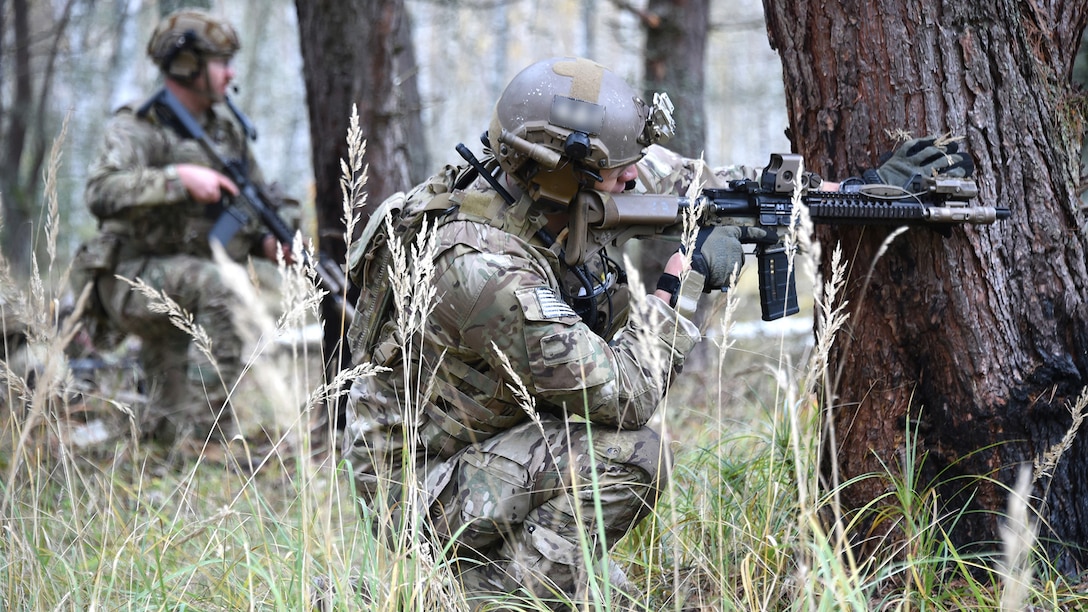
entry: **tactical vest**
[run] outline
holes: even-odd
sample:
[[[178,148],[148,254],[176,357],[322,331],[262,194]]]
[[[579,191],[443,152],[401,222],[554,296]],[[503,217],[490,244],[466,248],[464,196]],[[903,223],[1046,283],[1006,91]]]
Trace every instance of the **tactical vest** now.
[[[415,239],[425,221],[430,231],[435,231],[444,224],[454,220],[467,220],[490,225],[529,241],[536,229],[528,218],[533,202],[527,198],[508,206],[499,194],[491,191],[451,191],[453,179],[460,172],[460,168],[448,166],[442,174],[437,175],[407,194],[399,192],[386,199],[371,215],[359,239],[352,243],[348,258],[348,272],[353,282],[361,288],[354,321],[348,332],[349,347],[355,363],[372,363],[385,366],[391,357],[389,350],[383,349],[379,340],[391,335],[380,333],[390,317],[393,297],[388,276],[392,262],[386,218],[390,220],[395,238],[406,249]],[[557,262],[549,260],[549,266],[554,268]]]

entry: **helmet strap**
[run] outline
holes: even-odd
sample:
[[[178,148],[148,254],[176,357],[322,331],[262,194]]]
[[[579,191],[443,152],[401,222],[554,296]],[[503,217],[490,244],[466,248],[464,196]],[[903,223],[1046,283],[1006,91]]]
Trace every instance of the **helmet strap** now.
[[[583,164],[578,164],[578,170],[582,185],[586,187],[592,187],[594,183],[604,181],[603,176],[596,170]]]

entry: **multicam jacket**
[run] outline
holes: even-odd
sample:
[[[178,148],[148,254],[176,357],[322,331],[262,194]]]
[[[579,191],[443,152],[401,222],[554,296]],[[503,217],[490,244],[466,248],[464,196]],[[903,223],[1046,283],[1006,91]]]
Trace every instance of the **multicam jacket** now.
[[[418,431],[417,463],[431,495],[437,494],[443,482],[442,462],[468,446],[483,441],[529,419],[530,409],[626,429],[643,427],[654,414],[673,375],[700,337],[696,326],[653,295],[641,300],[640,321],[655,321],[641,327],[633,319],[620,321],[615,333],[605,338],[591,330],[563,299],[561,288],[565,271],[555,251],[544,246],[537,234],[548,219],[527,196],[509,206],[481,180],[465,191],[452,191],[457,169],[449,168],[409,193],[402,206],[406,214],[425,208],[433,211],[437,249],[433,259],[435,302],[422,338],[407,343],[389,320],[371,340],[360,327],[367,319],[369,294],[383,285],[372,255],[357,254],[354,270],[364,288],[350,338],[356,363],[368,362],[392,368],[391,374],[358,378],[352,386],[344,449],[365,500],[372,493],[379,475],[398,481],[404,431]],[[406,397],[405,380],[423,390],[422,397]],[[524,388],[532,398],[530,407],[517,398],[514,390]],[[421,347],[405,361],[403,346]]]
[[[658,145],[652,145],[646,148],[646,154],[636,166],[638,171],[638,184],[635,190],[646,193],[683,195],[697,179],[701,188],[722,188],[728,186],[729,181],[740,179],[758,179],[761,168],[737,165],[710,168],[702,159],[685,158],[670,150]]]
[[[215,168],[212,162],[197,141],[181,137],[174,129],[162,122],[154,111],[139,115],[134,105],[126,105],[118,110],[108,124],[103,144],[90,170],[85,192],[85,200],[90,210],[100,221],[101,232],[119,240],[121,258],[183,254],[210,256],[208,234],[221,208],[193,201],[178,177],[175,164],[192,163]],[[197,119],[224,159],[245,159],[253,182],[262,182],[261,173],[247,147],[244,134],[227,110],[215,105],[212,110]],[[262,231],[255,221],[237,235],[226,250],[237,260],[257,250]]]

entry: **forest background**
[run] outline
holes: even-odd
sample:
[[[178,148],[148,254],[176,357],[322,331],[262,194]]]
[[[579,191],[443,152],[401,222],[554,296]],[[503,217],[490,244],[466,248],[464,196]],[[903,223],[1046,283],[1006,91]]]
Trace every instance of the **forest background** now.
[[[1007,270],[1024,274],[1025,251],[1041,260],[1061,245],[1073,244],[1063,255],[1083,267],[1084,257],[1075,247],[1079,232],[1060,224],[1073,222],[1028,199],[1036,197],[1060,207],[1063,201],[1042,190],[1044,172],[1065,178],[1064,156],[1052,155],[1053,164],[1021,163],[1018,155],[1057,130],[1069,142],[1082,138],[1078,125],[1068,124],[1068,133],[1054,129],[1054,123],[1013,131],[1022,124],[1016,120],[995,121],[986,112],[985,101],[1000,98],[1000,110],[1035,108],[1022,103],[1033,94],[1047,102],[1044,111],[1077,109],[1083,99],[1061,87],[1064,69],[1047,72],[1044,60],[1072,56],[1072,45],[1058,45],[1059,54],[1039,41],[1075,40],[1053,22],[1020,19],[1019,10],[1035,10],[1036,4],[1000,5],[1000,24],[1014,24],[1014,36],[978,37],[982,24],[992,26],[997,17],[976,14],[973,2],[945,3],[949,27],[938,28],[928,21],[921,30],[946,37],[927,46],[897,40],[882,49],[866,38],[870,52],[893,55],[880,61],[852,63],[856,54],[838,38],[845,30],[820,31],[828,40],[781,37],[791,24],[812,23],[784,16],[790,10],[805,10],[806,3],[764,2],[769,7],[778,4],[777,31],[781,57],[770,49],[761,6],[753,2],[711,2],[711,28],[708,35],[706,104],[708,125],[705,153],[711,164],[762,164],[770,153],[790,149],[783,132],[791,119],[795,122],[795,140],[817,159],[844,167],[862,167],[887,145],[890,135],[877,133],[886,121],[874,121],[868,135],[863,107],[869,102],[860,91],[880,91],[887,75],[904,95],[887,98],[892,102],[911,101],[909,109],[890,102],[887,107],[904,113],[911,124],[958,128],[967,132],[982,164],[991,171],[981,175],[984,198],[1014,197],[1016,213],[1044,210],[1036,220],[1029,214],[1015,215],[1013,221],[992,231],[957,233],[951,240],[939,241],[928,234],[909,234],[881,259],[885,245],[867,235],[857,265],[870,266],[880,259],[875,280],[893,279],[876,293],[885,297],[863,313],[869,317],[857,330],[898,334],[897,342],[883,342],[881,335],[857,335],[878,347],[908,347],[921,355],[917,371],[896,371],[887,376],[890,388],[925,391],[924,407],[945,420],[930,424],[908,412],[876,412],[877,426],[858,431],[876,431],[882,423],[893,434],[881,453],[868,453],[887,469],[886,478],[857,477],[869,489],[860,503],[880,506],[874,524],[847,524],[842,533],[873,527],[867,534],[877,539],[887,536],[898,553],[888,562],[852,558],[844,540],[825,538],[820,529],[828,524],[814,518],[840,509],[831,498],[815,498],[816,444],[798,433],[802,409],[811,405],[791,394],[795,390],[804,399],[814,386],[811,380],[793,388],[790,378],[807,371],[786,357],[775,337],[750,352],[772,362],[747,367],[762,373],[771,387],[724,394],[731,409],[738,407],[753,419],[739,420],[730,412],[724,420],[721,403],[693,404],[681,412],[681,426],[695,423],[722,434],[721,447],[692,445],[678,477],[685,485],[668,498],[659,523],[646,532],[636,534],[634,545],[625,549],[625,561],[645,569],[648,600],[680,602],[670,594],[688,588],[707,595],[706,601],[727,602],[740,609],[766,608],[787,593],[800,610],[834,601],[833,609],[910,606],[924,600],[937,609],[973,609],[996,606],[990,595],[1013,583],[1015,559],[994,582],[976,582],[979,567],[991,565],[991,559],[959,551],[944,529],[957,521],[970,522],[975,511],[939,493],[929,479],[935,471],[952,471],[952,486],[959,487],[960,477],[951,469],[970,462],[974,449],[955,446],[959,426],[971,429],[970,418],[995,425],[989,430],[1001,434],[1001,426],[1026,425],[1029,444],[988,466],[993,471],[980,471],[968,464],[964,473],[992,477],[1000,490],[987,496],[990,511],[1012,496],[1010,474],[1019,460],[1041,455],[1053,443],[1072,445],[1068,460],[1060,466],[1062,486],[1053,487],[1054,496],[1048,498],[1047,478],[1036,500],[1041,518],[1050,510],[1063,516],[1051,526],[1073,526],[1072,545],[1084,545],[1079,529],[1082,497],[1077,495],[1086,442],[1075,435],[1085,408],[1079,404],[1071,418],[1065,402],[1083,387],[1078,370],[1065,371],[1067,353],[1025,342],[1016,345],[1014,368],[997,370],[1002,363],[980,360],[978,355],[1010,355],[985,342],[1006,338],[1015,343],[1025,330],[1035,332],[1034,338],[1071,340],[1071,352],[1078,360],[1084,345],[1076,343],[1084,318],[1073,318],[1077,332],[1056,334],[1050,325],[1069,330],[1068,320],[1056,317],[1046,307],[1073,305],[1068,312],[1081,313],[1076,294],[1085,289],[1074,275],[1068,283],[1039,283],[1039,290]],[[83,178],[106,117],[120,103],[140,101],[154,89],[156,76],[143,48],[161,9],[158,3],[142,2],[0,0],[4,37],[0,60],[0,128],[5,162],[0,167],[5,223],[2,249],[22,272],[28,262],[18,254],[20,241],[31,241],[41,262],[55,239],[57,267],[62,268],[78,243],[93,231],[93,223],[79,201]],[[219,589],[221,573],[205,570],[206,562],[231,563],[233,584],[259,582],[263,585],[245,604],[277,597],[277,582],[257,577],[263,565],[239,560],[238,551],[253,550],[246,528],[269,507],[280,511],[279,500],[263,499],[246,483],[221,514],[201,497],[200,480],[165,484],[166,505],[161,504],[163,485],[156,480],[150,497],[107,483],[100,489],[90,485],[99,476],[113,477],[116,472],[86,473],[63,461],[60,469],[44,461],[41,470],[28,469],[18,474],[38,484],[32,488],[9,488],[2,507],[19,509],[12,522],[35,527],[14,533],[25,538],[7,541],[7,593],[18,591],[26,573],[34,574],[38,585],[58,585],[35,596],[53,608],[70,597],[93,601],[105,574],[96,569],[91,591],[70,595],[59,576],[81,578],[88,567],[95,568],[100,554],[118,561],[146,557],[149,550],[163,555],[158,566],[156,593],[137,592],[146,601],[188,602],[195,582],[214,598],[238,597],[238,588]],[[462,141],[478,151],[478,137],[489,118],[493,101],[511,74],[538,57],[561,53],[588,56],[614,68],[638,86],[642,81],[644,31],[637,16],[638,3],[597,0],[542,2],[528,0],[500,1],[427,2],[415,0],[406,3],[411,16],[429,168],[457,160],[451,145]],[[255,150],[267,176],[276,178],[311,211],[316,187],[312,172],[296,8],[294,2],[224,2],[215,7],[239,26],[244,48],[236,60],[239,90],[235,97],[261,131]],[[65,512],[96,518],[104,516],[101,499],[112,509],[114,497],[139,509],[168,519],[165,539],[140,521],[115,551],[80,532],[73,540]],[[968,260],[967,296],[976,283],[990,281],[989,272],[996,270],[993,284],[999,294],[1019,298],[967,310],[1004,315],[1002,334],[963,315],[962,299],[949,306],[948,296],[961,297],[960,278],[951,273]],[[273,535],[258,540],[266,549],[262,561],[275,560],[278,547],[301,540],[301,550],[314,546],[305,526],[296,534],[294,521],[257,522]],[[1038,603],[1054,605],[1069,593],[1083,593],[1076,580],[1064,583],[1054,573],[1042,572],[1047,577],[1031,595]],[[849,382],[865,387],[885,374],[886,362],[860,342],[847,345],[845,362],[871,364],[876,377],[859,376]],[[964,372],[958,382],[1028,382],[1009,391],[1002,386],[991,387],[996,403],[968,383],[953,389],[929,382],[936,376]],[[750,384],[737,366],[735,349],[729,356],[729,370],[707,368],[706,389],[721,389],[713,383]],[[45,185],[50,154],[59,154],[58,171],[51,186],[60,209],[58,233],[47,230],[49,190]],[[925,296],[924,308],[912,309],[918,320],[889,330],[878,325],[898,308],[909,310],[917,294]],[[944,334],[959,322],[971,344],[938,354]],[[1037,61],[1015,62],[1000,53],[1000,47],[974,46],[996,42],[1037,52]],[[303,506],[322,496],[305,477],[283,487],[300,486],[301,493],[286,504]],[[823,150],[836,142],[811,136],[825,130],[838,136],[849,136],[857,154]],[[802,64],[805,57],[813,58],[820,70],[838,60],[842,62],[821,81],[798,79],[798,75],[810,74]],[[865,393],[848,397],[902,410],[908,403]],[[1016,76],[1036,77],[1040,64],[1054,89],[1036,87],[1038,80],[1020,88]],[[925,52],[941,47],[938,42],[964,50],[962,54],[947,53],[940,58],[950,63],[934,62]],[[916,82],[912,80],[921,70],[903,75],[883,68],[892,64],[935,71]],[[273,574],[304,577],[317,568],[276,567]],[[926,436],[939,441],[932,448],[945,454],[937,462],[932,455],[928,463],[923,449]],[[147,568],[134,563],[121,580],[136,584]],[[57,537],[72,544],[62,557],[47,554]],[[1016,440],[996,442],[981,455],[1019,443],[1020,430],[1008,429]],[[847,2],[835,22],[859,23]],[[784,95],[782,65],[792,68],[785,81],[795,89],[791,99]],[[14,6],[26,9],[27,22],[11,24]],[[13,60],[27,59],[32,70],[16,73],[11,70]],[[890,18],[887,30],[874,29],[879,35],[903,34]],[[1024,324],[1026,310],[1038,314],[1045,324]],[[659,589],[658,577],[672,571],[671,587]],[[1004,92],[1003,86],[1016,93],[1011,104],[993,94]],[[50,148],[67,120],[66,136],[55,151]],[[236,502],[257,494],[256,511]],[[981,62],[956,73],[956,60]],[[1006,420],[993,418],[993,408],[1007,408]],[[807,313],[796,319],[809,331],[812,317]],[[1049,264],[1025,276],[1043,279]],[[976,104],[965,117],[959,105],[969,100]],[[915,63],[903,60],[919,49],[924,56]],[[964,354],[968,365],[978,366],[978,374],[956,362]],[[1061,2],[1050,5],[1055,15],[1066,16]],[[859,72],[869,89],[853,89]],[[841,119],[844,123],[824,125],[816,117]],[[323,566],[335,566],[333,551],[322,560]],[[306,588],[302,583],[291,583],[296,598]],[[1049,289],[1065,293],[1065,301],[1052,299]],[[930,380],[914,381],[916,372],[928,373]],[[905,22],[918,16],[903,6]],[[880,146],[871,150],[855,146],[859,142]],[[940,318],[946,313],[961,315],[947,322]],[[831,99],[813,102],[816,91]],[[32,406],[29,414],[41,416],[46,412]],[[1062,184],[1072,192],[1077,181],[1070,180]],[[354,537],[340,528],[335,538]],[[866,444],[848,444],[867,454]],[[804,423],[803,432],[812,432],[814,423]],[[937,272],[923,264],[938,261]],[[109,533],[109,519],[104,529],[92,537]],[[1045,377],[1053,371],[1060,385]],[[954,601],[966,592],[968,603]],[[939,436],[951,432],[943,447]],[[151,472],[155,479],[169,480],[160,473]],[[11,32],[30,35],[20,41]],[[960,252],[985,255],[962,258]],[[1080,13],[1069,24],[1082,24]],[[708,421],[695,421],[716,410]],[[731,607],[709,603],[707,609]],[[211,530],[208,525],[235,527]],[[1025,286],[1024,296],[1012,292]],[[1025,192],[1007,191],[1019,185]],[[1039,222],[1051,218],[1054,227]],[[122,600],[126,594],[108,592]],[[344,66],[349,76],[356,67]],[[808,51],[831,53],[820,57]],[[968,498],[974,489],[964,485]],[[350,510],[337,519],[354,516]],[[924,99],[926,113],[918,112]],[[409,582],[393,586],[412,588]],[[28,451],[21,438],[20,451]],[[21,124],[27,131],[12,130]],[[650,559],[639,556],[650,550]],[[1040,554],[1041,567],[1048,561]]]
[[[429,169],[459,160],[453,146],[462,141],[479,153],[479,136],[487,127],[494,102],[507,81],[530,62],[552,55],[588,56],[613,69],[638,88],[642,81],[644,29],[636,13],[607,0],[514,1],[472,0],[462,1],[410,0],[407,4],[419,68],[418,78]],[[64,227],[59,236],[58,253],[62,259],[94,232],[94,221],[82,203],[82,187],[108,115],[120,105],[145,100],[158,84],[158,71],[146,56],[146,42],[160,15],[158,2],[108,0],[95,2],[31,2],[31,38],[35,88],[44,98],[34,100],[22,174],[17,183],[41,191],[41,167],[28,163],[51,144],[66,117],[70,125],[57,185]],[[243,46],[235,61],[237,91],[232,97],[260,130],[253,150],[266,175],[279,183],[312,214],[313,174],[296,4],[288,0],[235,0],[213,8],[237,26]],[[768,44],[759,0],[738,0],[734,2],[712,2],[707,58],[707,161],[717,165],[735,164],[762,165],[772,152],[789,152],[780,61]],[[7,28],[0,94],[10,117],[22,102],[13,100],[13,41]],[[39,209],[24,211],[35,227],[8,227],[6,236],[34,236],[41,228]],[[12,257],[15,244],[4,244],[4,253],[15,262],[26,258]],[[5,198],[5,207],[16,206],[12,198]],[[53,75],[48,85],[43,85],[45,75]],[[59,39],[54,31],[65,26]]]

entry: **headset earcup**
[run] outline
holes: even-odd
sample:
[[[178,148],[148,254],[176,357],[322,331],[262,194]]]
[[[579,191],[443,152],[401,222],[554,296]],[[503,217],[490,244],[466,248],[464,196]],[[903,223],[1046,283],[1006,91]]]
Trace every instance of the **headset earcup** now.
[[[169,65],[168,72],[169,76],[179,80],[186,81],[192,80],[198,76],[200,68],[200,63],[196,54],[188,49],[178,52]]]

